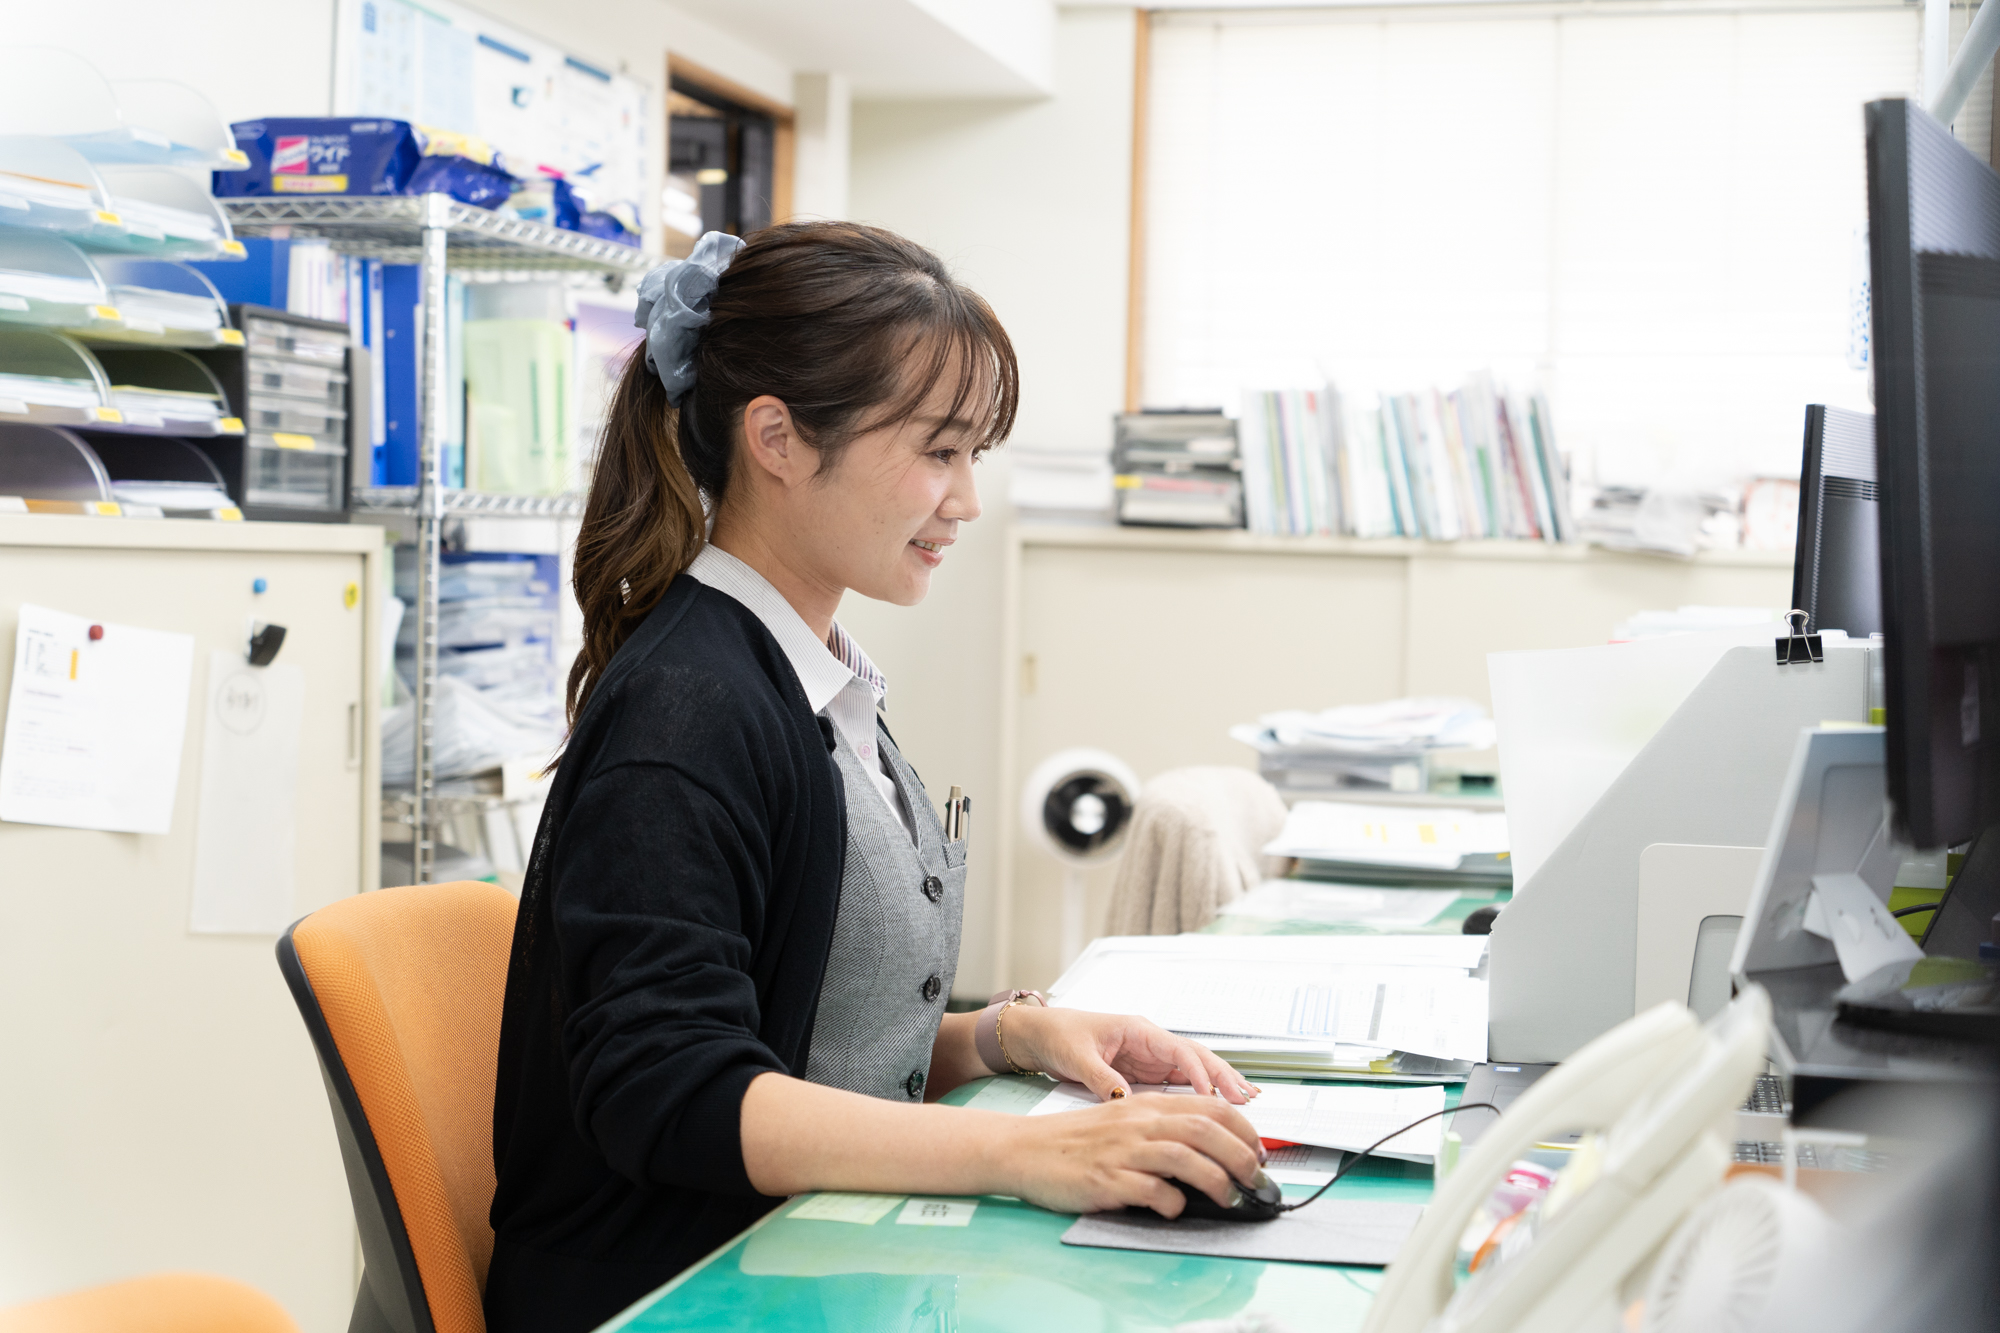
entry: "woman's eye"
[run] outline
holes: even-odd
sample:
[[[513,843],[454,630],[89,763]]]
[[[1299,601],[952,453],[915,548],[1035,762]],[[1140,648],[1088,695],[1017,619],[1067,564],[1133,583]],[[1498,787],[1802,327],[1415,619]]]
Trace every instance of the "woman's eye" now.
[[[946,448],[932,451],[931,456],[947,466],[951,464],[957,456],[959,450]]]

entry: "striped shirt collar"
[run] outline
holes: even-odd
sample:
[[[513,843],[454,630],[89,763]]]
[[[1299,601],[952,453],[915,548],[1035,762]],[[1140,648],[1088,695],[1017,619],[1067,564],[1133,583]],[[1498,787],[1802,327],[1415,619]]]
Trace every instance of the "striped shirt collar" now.
[[[731,596],[758,617],[779,645],[798,676],[814,713],[822,711],[852,681],[867,688],[877,708],[884,707],[887,687],[883,676],[854,640],[835,621],[825,642],[818,639],[782,594],[751,566],[713,545],[704,545],[687,572],[705,585]]]

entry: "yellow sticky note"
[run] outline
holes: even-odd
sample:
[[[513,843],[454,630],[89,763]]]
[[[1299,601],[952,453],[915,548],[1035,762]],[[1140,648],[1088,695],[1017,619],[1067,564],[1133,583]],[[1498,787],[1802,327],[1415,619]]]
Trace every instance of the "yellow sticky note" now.
[[[240,347],[245,345],[245,336],[240,330],[232,329],[222,329],[216,331],[216,339],[221,345]]]
[[[92,413],[96,420],[111,423],[119,423],[123,421],[122,413],[117,409],[106,406],[100,406],[92,409]]]
[[[212,517],[217,520],[224,521],[243,521],[243,515],[240,509],[233,507],[227,507],[212,511]]]
[[[244,434],[244,425],[240,418],[234,417],[223,417],[218,420],[217,427],[219,433],[230,434]]]
[[[346,609],[352,610],[357,605],[359,598],[359,588],[357,583],[349,581],[345,586],[343,592],[343,604]]]
[[[227,258],[240,259],[245,258],[247,254],[246,247],[240,242],[232,239],[224,242],[221,248],[222,255]]]
[[[122,317],[118,308],[106,305],[94,305],[89,308],[92,315],[97,320],[115,322],[120,321]]]
[[[300,434],[279,432],[272,434],[271,439],[276,446],[283,449],[309,451],[314,449],[315,443],[312,437]]]
[[[101,516],[121,516],[121,506],[117,502],[96,501],[87,503],[88,512]]]
[[[870,1226],[878,1221],[906,1196],[840,1193],[822,1193],[811,1196],[792,1210],[789,1219],[840,1222]]]
[[[94,217],[101,224],[112,226],[122,226],[122,220],[118,214],[105,210],[94,210]]]

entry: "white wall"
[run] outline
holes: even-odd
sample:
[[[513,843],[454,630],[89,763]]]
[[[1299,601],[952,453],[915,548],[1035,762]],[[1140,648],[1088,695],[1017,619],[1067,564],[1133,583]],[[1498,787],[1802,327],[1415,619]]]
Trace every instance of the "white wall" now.
[[[71,0],[67,3],[23,3],[7,3],[0,39],[10,45],[54,45],[84,54],[109,78],[173,78],[199,89],[215,103],[226,122],[266,115],[324,115],[330,112],[334,0],[207,0],[203,3],[162,4],[148,0]]]
[[[845,74],[801,73],[794,76],[795,138],[793,216],[800,218],[841,219],[849,216],[852,109],[851,86]]]
[[[1104,446],[1122,401],[1135,27],[1130,9],[1066,9],[1056,21],[1054,95],[1043,102],[864,102],[853,109],[850,215],[906,234],[940,252],[960,277],[990,301],[1014,340],[1023,373],[1021,413],[1014,440],[1033,448]],[[995,860],[1011,802],[1000,789],[1002,546],[1008,461],[1004,448],[981,465],[985,517],[964,529],[922,608],[904,610],[850,596],[840,616],[889,678],[888,724],[935,795],[960,784],[973,799],[973,851],[957,994],[982,995],[1012,979],[993,975]]]

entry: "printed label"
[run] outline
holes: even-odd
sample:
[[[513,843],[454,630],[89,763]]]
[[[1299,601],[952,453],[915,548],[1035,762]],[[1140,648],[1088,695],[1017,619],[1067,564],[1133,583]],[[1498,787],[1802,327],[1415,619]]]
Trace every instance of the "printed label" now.
[[[294,176],[274,177],[272,183],[273,193],[321,193],[338,194],[346,191],[348,178],[344,175]]]
[[[310,169],[310,137],[305,135],[279,136],[275,139],[271,169],[274,174],[285,173],[306,174]]]

